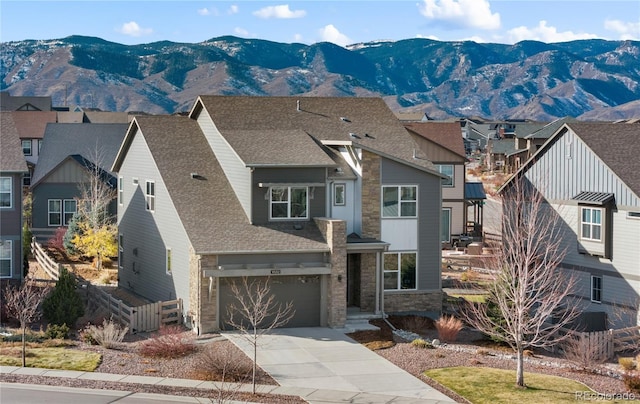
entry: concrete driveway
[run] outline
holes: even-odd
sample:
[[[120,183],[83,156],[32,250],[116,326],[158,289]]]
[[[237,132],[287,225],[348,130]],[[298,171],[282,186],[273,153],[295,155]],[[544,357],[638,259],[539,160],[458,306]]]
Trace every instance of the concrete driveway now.
[[[298,388],[367,393],[390,399],[379,402],[453,402],[455,401],[348,337],[340,330],[320,327],[316,328],[300,328],[278,329],[260,337],[257,354],[257,364],[267,372],[282,386],[292,388],[292,394]],[[253,357],[251,344],[239,334],[226,332],[225,336],[246,353],[249,357]],[[392,397],[403,398],[399,400]]]

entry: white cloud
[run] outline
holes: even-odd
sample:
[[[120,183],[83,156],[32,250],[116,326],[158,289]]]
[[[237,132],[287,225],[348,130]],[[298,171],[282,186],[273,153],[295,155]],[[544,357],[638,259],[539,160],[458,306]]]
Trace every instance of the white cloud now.
[[[618,20],[613,20],[607,19],[604,24],[605,29],[615,32],[619,35],[619,39],[624,40],[640,40],[640,22],[626,22]]]
[[[116,30],[125,35],[135,37],[139,37],[152,34],[153,30],[150,28],[143,28],[138,25],[135,21],[129,21],[131,22],[124,23],[121,27]]]
[[[547,22],[545,20],[541,20],[537,27],[530,28],[523,26],[517,27],[507,31],[507,40],[512,43],[515,43],[524,40],[535,40],[550,43],[571,41],[576,40],[591,39],[598,38],[598,36],[594,34],[582,33],[575,33],[571,31],[558,32],[557,28],[552,26],[547,26]]]
[[[297,33],[295,34],[294,35],[294,42],[301,43],[303,43],[303,35],[298,33]]]
[[[491,12],[490,5],[487,0],[423,0],[422,4],[418,4],[419,9],[421,14],[429,19],[447,23],[459,27],[467,27],[491,30],[500,28],[501,24],[500,14]]]
[[[235,29],[234,27],[234,33],[238,35],[246,37],[250,36],[250,32],[240,27],[236,27]]]
[[[231,15],[232,14],[237,14],[239,11],[239,7],[236,5],[231,5],[227,11],[227,14]]]
[[[332,42],[333,43],[343,47],[354,42],[345,35],[340,32],[334,25],[330,24],[319,30],[319,34],[322,41]]]
[[[414,37],[424,39],[436,40],[434,41],[440,41],[440,40],[437,36],[433,35],[426,35],[418,34]]]
[[[205,8],[201,8],[203,9],[198,9],[197,12],[200,15],[204,16],[211,15],[212,13],[209,9]]]
[[[268,6],[254,12],[253,11],[253,15],[263,19],[275,18],[280,19],[284,19],[301,18],[306,15],[306,11],[302,10],[290,10],[288,3],[287,5]]]

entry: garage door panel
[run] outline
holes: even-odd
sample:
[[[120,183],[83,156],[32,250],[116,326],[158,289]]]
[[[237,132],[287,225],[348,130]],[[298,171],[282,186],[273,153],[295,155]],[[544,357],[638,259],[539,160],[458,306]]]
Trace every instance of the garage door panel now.
[[[293,318],[283,327],[312,327],[321,325],[321,278],[318,274],[314,276],[293,276],[259,277],[250,278],[249,281],[257,281],[264,282],[268,280],[271,294],[275,296],[275,303],[284,305],[292,301],[295,311]],[[232,304],[237,304],[237,300],[233,295],[231,291],[231,285],[233,281],[238,285],[242,283],[242,278],[220,278],[220,308],[219,313],[221,320],[220,325],[221,329],[229,329],[228,320],[228,307]]]

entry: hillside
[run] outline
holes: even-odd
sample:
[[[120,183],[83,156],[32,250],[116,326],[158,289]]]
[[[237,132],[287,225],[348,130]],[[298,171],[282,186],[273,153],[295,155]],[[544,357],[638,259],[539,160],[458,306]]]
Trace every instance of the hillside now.
[[[53,98],[54,105],[78,105],[112,111],[142,111],[150,113],[171,113],[187,110],[199,94],[286,95],[315,96],[382,96],[393,110],[422,111],[437,119],[465,116],[482,116],[493,119],[526,118],[543,121],[565,116],[582,117],[592,119],[640,117],[640,41],[586,40],[552,44],[530,41],[509,45],[468,42],[442,42],[425,39],[362,43],[343,48],[330,43],[289,44],[228,36],[215,38],[199,43],[175,43],[167,41],[128,46],[91,37],[73,36],[57,40],[8,42],[0,43],[0,88],[14,95],[47,95]]]

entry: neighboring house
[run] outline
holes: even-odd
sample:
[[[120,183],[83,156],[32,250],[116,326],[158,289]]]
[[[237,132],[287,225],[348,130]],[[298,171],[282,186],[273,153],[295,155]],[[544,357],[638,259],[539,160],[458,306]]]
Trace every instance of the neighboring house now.
[[[424,112],[395,112],[396,117],[403,122],[424,122],[431,121],[431,118]]]
[[[562,219],[563,240],[567,253],[559,270],[575,275],[579,282],[578,288],[571,292],[582,299],[584,312],[583,321],[592,329],[602,329],[637,325],[640,300],[640,174],[640,124],[587,123],[570,122],[562,125],[519,171],[512,178],[525,178],[545,197],[549,204]],[[502,193],[514,180],[510,180],[500,189]]]
[[[35,167],[37,163],[43,140],[45,130],[48,123],[55,123],[57,120],[57,111],[16,111],[11,113],[20,137],[23,154],[27,162],[29,170],[28,174],[23,177],[23,186],[29,186],[32,178]]]
[[[293,302],[296,313],[287,326],[344,326],[348,313],[418,312],[441,312],[440,248],[441,176],[427,160],[414,158],[415,143],[381,98],[354,98],[199,96],[188,116],[137,116],[131,124],[113,167],[119,178],[118,216],[120,252],[119,285],[152,300],[183,299],[188,323],[200,334],[228,327],[228,307],[234,300],[229,286],[246,276],[252,280],[269,278],[277,302]]]
[[[432,162],[438,171],[447,177],[442,183],[442,194],[441,243],[451,243],[452,235],[458,235],[467,233],[467,202],[465,198],[466,171],[465,166],[467,161],[459,122],[422,122],[420,123],[404,123],[405,126],[418,145],[420,152],[420,156]]]
[[[22,212],[22,177],[28,172],[27,167],[21,148],[18,132],[11,113],[1,111],[0,132],[0,256],[0,278],[22,279],[23,275],[22,230],[23,219]]]
[[[9,92],[3,91],[0,94],[0,111],[52,111],[52,98],[49,96],[11,96]]]
[[[46,240],[54,234],[57,228],[67,226],[77,209],[76,200],[81,194],[80,187],[88,181],[89,170],[97,162],[103,173],[104,179],[115,187],[116,180],[110,169],[127,130],[128,124],[71,124],[56,123],[47,125],[40,156],[34,174],[31,187],[33,200],[32,205],[32,233],[41,240]],[[115,201],[111,209],[113,214],[116,214]]]

